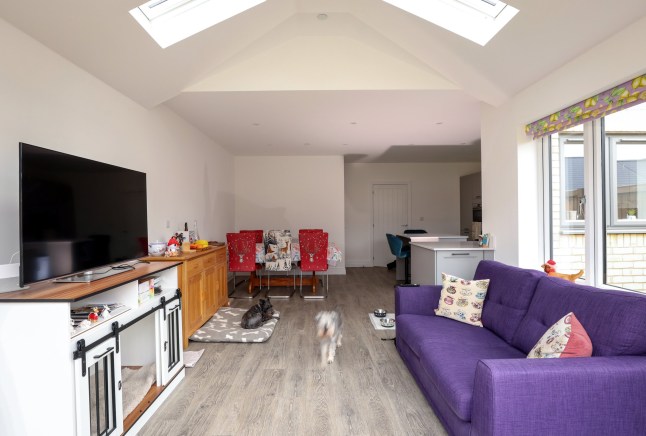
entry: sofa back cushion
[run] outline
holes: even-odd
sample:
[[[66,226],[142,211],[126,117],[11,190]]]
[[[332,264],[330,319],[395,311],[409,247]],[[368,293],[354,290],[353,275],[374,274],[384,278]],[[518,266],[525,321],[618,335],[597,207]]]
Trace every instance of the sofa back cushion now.
[[[607,290],[577,284],[558,278],[545,276],[540,280],[528,311],[513,339],[512,345],[528,353],[549,327],[569,312],[573,312],[590,337],[593,347],[593,356],[638,355],[646,355],[646,295],[623,291]]]
[[[545,273],[536,270],[524,269],[489,260],[484,260],[479,263],[474,276],[474,280],[490,279],[489,285],[482,313],[482,323],[484,327],[492,331],[509,343],[511,343],[515,332],[526,313],[540,277],[544,277]]]

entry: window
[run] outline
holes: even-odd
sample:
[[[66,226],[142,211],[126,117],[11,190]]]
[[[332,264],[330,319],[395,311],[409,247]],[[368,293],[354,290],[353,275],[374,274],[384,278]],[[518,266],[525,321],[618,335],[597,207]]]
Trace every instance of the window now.
[[[131,10],[130,14],[149,34],[162,48],[166,48],[208,28],[256,6],[266,0],[151,0]]]
[[[549,218],[546,222],[546,234],[550,234],[546,257],[554,259],[560,272],[571,273],[584,268],[586,281],[594,286],[606,285],[646,293],[646,104],[641,104],[543,138],[543,145],[547,151],[546,172],[549,185],[546,206]]]
[[[602,118],[604,155],[606,163],[603,167],[606,187],[604,212],[606,221],[605,234],[605,252],[603,258],[604,279],[602,283],[637,291],[646,292],[646,118],[646,105],[642,104],[607,116]]]
[[[479,44],[484,46],[518,13],[517,9],[498,0],[384,0],[385,2]]]
[[[584,160],[584,151],[583,126],[578,126],[571,129],[556,133],[547,138],[551,165],[550,191],[551,199],[549,203],[550,214],[551,244],[552,253],[548,256],[557,263],[558,270],[564,272],[575,272],[581,269],[585,269],[585,238],[584,233],[585,211]]]

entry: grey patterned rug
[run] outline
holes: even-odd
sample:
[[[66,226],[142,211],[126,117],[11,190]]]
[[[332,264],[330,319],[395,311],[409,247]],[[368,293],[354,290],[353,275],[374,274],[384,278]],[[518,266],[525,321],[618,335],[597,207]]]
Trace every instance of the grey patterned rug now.
[[[202,342],[229,342],[258,343],[267,341],[271,336],[278,321],[279,313],[275,311],[273,318],[265,323],[260,327],[256,329],[244,329],[239,326],[243,315],[248,309],[241,308],[221,307],[209,321],[208,321],[189,338],[191,341]]]

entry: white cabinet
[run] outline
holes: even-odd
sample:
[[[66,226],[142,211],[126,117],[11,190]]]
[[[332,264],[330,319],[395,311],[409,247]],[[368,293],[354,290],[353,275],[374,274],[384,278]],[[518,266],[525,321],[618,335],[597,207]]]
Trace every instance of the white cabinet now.
[[[0,385],[0,435],[50,435],[79,436],[99,434],[135,434],[184,377],[181,311],[181,292],[178,288],[177,263],[165,262],[152,265],[137,264],[135,269],[88,284],[68,284],[38,283],[25,290],[0,294],[0,373],[3,381]],[[123,307],[113,312],[109,318],[101,319],[87,328],[72,330],[70,324],[70,309],[88,305],[96,306],[109,303],[122,303]],[[161,279],[161,293],[140,302],[138,280],[153,276]],[[133,386],[123,374],[149,368],[151,384],[137,390],[139,396],[133,394]],[[125,414],[125,397],[130,399],[132,413]]]
[[[482,260],[494,260],[494,249],[481,248],[471,243],[414,243],[411,247],[411,282],[424,285],[442,285],[442,272],[466,279],[472,279],[478,264]]]

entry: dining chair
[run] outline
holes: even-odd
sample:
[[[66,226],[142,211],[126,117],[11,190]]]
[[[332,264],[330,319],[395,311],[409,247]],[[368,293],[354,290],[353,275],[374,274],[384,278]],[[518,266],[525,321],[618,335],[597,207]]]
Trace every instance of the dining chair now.
[[[402,240],[398,237],[392,234],[386,234],[386,235],[391,252],[397,259],[405,259],[405,282],[407,285],[410,281],[410,245],[405,246]]]
[[[263,230],[240,230],[240,233],[251,233],[253,234],[255,239],[255,243],[263,243],[264,241],[263,242],[264,235]]]
[[[312,271],[313,294],[315,293],[317,280],[316,276],[316,272],[328,272],[327,256],[328,242],[328,232],[305,232],[299,231],[299,241],[301,253],[301,260],[300,267],[301,273],[300,294],[303,298],[302,287],[302,276],[303,272]],[[329,288],[329,277],[326,273],[326,293]]]
[[[236,272],[249,272],[249,281],[247,289],[247,296],[243,298],[254,298],[258,292],[253,292],[256,268],[255,257],[255,242],[254,235],[250,233],[226,233],[227,240],[228,260],[228,271],[234,273],[234,291],[237,286],[236,279]]]
[[[291,280],[291,291],[285,293],[284,290],[276,289],[271,290],[271,271],[285,271],[288,277],[275,277],[278,286],[284,285],[289,287],[289,272],[293,271],[292,264],[292,238],[291,233],[287,230],[269,230],[266,235],[265,240],[265,261],[264,265],[267,279],[267,292],[266,296],[269,298],[290,298],[295,291],[296,286],[295,273]]]
[[[257,244],[263,244],[264,242],[264,234],[263,230],[241,230],[238,232],[243,233],[250,233],[254,235],[256,245]],[[261,285],[261,290],[262,288],[262,276],[263,264],[261,263],[256,262],[256,271],[259,277]]]

